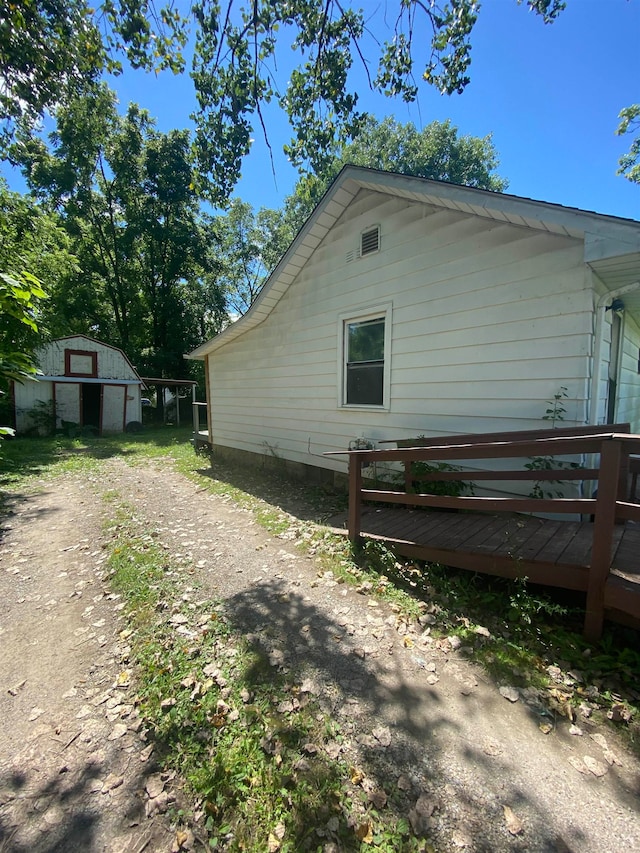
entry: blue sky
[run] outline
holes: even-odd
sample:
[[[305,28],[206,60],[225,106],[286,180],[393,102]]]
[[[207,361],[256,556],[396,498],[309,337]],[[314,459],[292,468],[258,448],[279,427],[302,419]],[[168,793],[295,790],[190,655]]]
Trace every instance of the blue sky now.
[[[514,0],[484,0],[473,36],[471,83],[462,95],[443,96],[423,85],[417,104],[409,105],[368,92],[363,74],[358,71],[353,79],[360,96],[360,106],[380,118],[392,114],[399,122],[411,121],[420,127],[432,121],[450,118],[461,134],[484,135],[491,133],[500,158],[499,173],[509,181],[508,193],[640,220],[640,189],[616,174],[618,157],[627,150],[631,139],[614,135],[620,109],[640,100],[640,0],[568,0],[566,9],[554,24],[545,26],[540,19]],[[267,111],[268,129],[275,156],[276,173],[273,177],[266,147],[257,129],[252,152],[245,162],[236,194],[256,206],[278,207],[295,183],[296,173],[280,151],[288,136],[288,125],[274,106]],[[189,77],[127,73],[113,82],[123,108],[132,99],[151,112],[161,130],[186,127],[196,104]],[[361,0],[362,5],[371,15],[371,27],[381,35],[386,8],[390,18],[398,0]],[[375,60],[373,49],[366,51]]]

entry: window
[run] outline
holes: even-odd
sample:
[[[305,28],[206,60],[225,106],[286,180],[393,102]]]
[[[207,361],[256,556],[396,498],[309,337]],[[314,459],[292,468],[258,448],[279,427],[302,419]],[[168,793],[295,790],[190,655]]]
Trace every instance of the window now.
[[[97,360],[98,356],[97,352],[89,351],[65,349],[65,375],[77,377],[97,377]]]
[[[390,334],[390,307],[378,311],[369,313],[363,316],[343,318],[341,331],[342,377],[342,405],[353,406],[368,406],[385,407],[388,396],[388,383],[389,369],[388,358]]]

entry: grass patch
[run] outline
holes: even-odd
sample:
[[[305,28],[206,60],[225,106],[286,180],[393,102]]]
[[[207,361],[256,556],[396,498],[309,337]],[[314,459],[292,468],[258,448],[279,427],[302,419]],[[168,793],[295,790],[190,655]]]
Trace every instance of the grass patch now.
[[[249,853],[320,851],[331,841],[339,850],[419,851],[429,849],[426,841],[415,838],[402,815],[408,804],[392,802],[399,792],[389,790],[389,806],[376,809],[361,786],[362,776],[344,760],[329,758],[325,746],[341,741],[341,732],[294,675],[281,671],[259,644],[252,644],[232,628],[220,602],[199,598],[199,590],[183,587],[184,565],[176,566],[150,535],[142,535],[124,506],[119,508],[108,528],[110,538],[107,568],[112,585],[124,599],[129,626],[124,633],[136,678],[138,708],[151,731],[164,768],[178,770],[196,802],[196,816],[212,850],[245,851]]]
[[[583,603],[516,581],[507,581],[444,567],[399,560],[383,547],[370,542],[354,554],[349,542],[318,523],[344,507],[344,498],[286,480],[270,470],[234,468],[196,456],[189,442],[190,430],[167,428],[134,435],[95,439],[20,439],[3,444],[1,485],[14,490],[37,477],[49,477],[65,471],[95,470],[101,460],[115,455],[133,465],[144,459],[172,459],[175,468],[205,490],[228,498],[254,513],[255,519],[272,535],[294,543],[315,559],[319,573],[331,572],[337,580],[359,585],[363,591],[388,601],[403,621],[418,620],[436,638],[456,635],[464,645],[470,658],[482,664],[497,682],[538,688],[542,701],[555,714],[571,715],[585,702],[598,715],[619,720],[618,730],[626,732],[631,745],[640,750],[640,648],[638,632],[608,623],[601,641],[592,647],[582,637]]]

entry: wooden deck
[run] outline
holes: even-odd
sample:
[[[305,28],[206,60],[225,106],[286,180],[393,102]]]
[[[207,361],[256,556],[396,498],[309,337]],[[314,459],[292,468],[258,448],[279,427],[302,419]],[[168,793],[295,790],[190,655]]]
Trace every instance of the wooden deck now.
[[[526,578],[532,582],[578,591],[587,591],[592,552],[594,525],[589,522],[556,521],[528,516],[504,517],[482,513],[458,513],[365,506],[361,518],[361,537],[382,541],[396,553],[411,558],[509,578]],[[605,608],[614,619],[624,612],[640,626],[640,526],[616,526],[614,530],[610,573],[605,588]]]
[[[528,578],[531,582],[586,592],[585,634],[590,640],[599,638],[605,616],[640,626],[640,506],[635,503],[638,465],[633,455],[640,453],[640,435],[630,435],[626,424],[603,426],[595,433],[593,427],[423,439],[420,444],[391,450],[349,451],[349,511],[346,531],[354,544],[364,537],[382,540],[400,555],[465,569],[513,578]],[[452,482],[473,480],[481,489],[483,481],[593,481],[583,490],[592,497],[560,498],[445,496],[429,493],[428,481]],[[404,489],[394,486],[370,488],[364,481],[364,469],[376,462],[394,462],[404,464]],[[564,464],[533,470],[523,467],[504,470],[505,459],[555,458],[562,456],[582,459],[579,466],[569,468]],[[415,462],[458,462],[473,459],[475,471],[448,468],[415,477]],[[484,470],[492,461],[500,463],[494,470]],[[550,518],[565,515],[572,519],[556,521]]]

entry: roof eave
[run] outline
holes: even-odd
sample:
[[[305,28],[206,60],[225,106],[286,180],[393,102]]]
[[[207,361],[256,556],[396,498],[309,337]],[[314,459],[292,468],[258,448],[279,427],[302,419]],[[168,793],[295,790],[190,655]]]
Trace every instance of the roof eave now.
[[[342,168],[265,283],[257,299],[247,313],[216,336],[187,354],[185,358],[197,360],[226,345],[262,322],[270,313],[308,259],[361,188],[390,193],[417,201],[447,207],[524,227],[534,228],[565,236],[584,238],[587,233],[605,241],[618,240],[630,251],[634,245],[640,247],[640,222],[497,192],[398,174],[359,166],[347,165]]]

